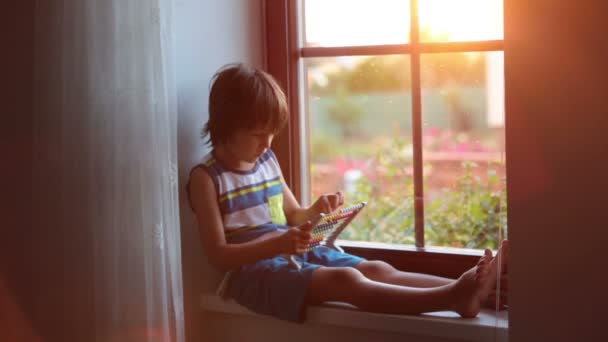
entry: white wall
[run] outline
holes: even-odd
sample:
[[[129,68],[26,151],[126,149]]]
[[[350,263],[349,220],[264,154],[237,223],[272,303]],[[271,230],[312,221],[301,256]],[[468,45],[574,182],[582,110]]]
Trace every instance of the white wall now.
[[[209,84],[211,78],[218,68],[230,62],[242,62],[261,67],[263,63],[262,32],[262,0],[224,0],[220,1],[198,0],[177,0],[174,15],[176,71],[176,81],[178,89],[178,144],[182,237],[184,288],[187,334],[189,341],[200,341],[201,331],[206,329],[207,324],[201,323],[200,310],[198,305],[201,291],[211,291],[217,279],[217,275],[204,259],[194,218],[187,205],[184,188],[190,170],[208,150],[200,136],[200,132],[208,117],[207,111]]]

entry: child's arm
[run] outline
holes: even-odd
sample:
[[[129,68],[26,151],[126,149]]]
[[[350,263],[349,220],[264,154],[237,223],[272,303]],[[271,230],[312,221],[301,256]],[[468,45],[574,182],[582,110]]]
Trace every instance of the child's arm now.
[[[295,254],[303,252],[310,239],[310,222],[298,227],[292,227],[282,232],[278,231],[273,233],[266,234],[254,240],[239,244],[230,244],[226,242],[223,224],[217,198],[217,192],[211,178],[206,172],[199,168],[192,172],[190,184],[191,201],[196,215],[202,244],[206,254],[213,265],[224,270],[232,269],[241,265],[251,263],[281,254]]]
[[[344,197],[341,191],[330,194],[321,195],[314,204],[307,208],[302,208],[287,185],[284,179],[282,179],[283,183],[283,209],[289,225],[299,225],[307,221],[311,221],[321,213],[327,214],[332,212],[344,203]]]

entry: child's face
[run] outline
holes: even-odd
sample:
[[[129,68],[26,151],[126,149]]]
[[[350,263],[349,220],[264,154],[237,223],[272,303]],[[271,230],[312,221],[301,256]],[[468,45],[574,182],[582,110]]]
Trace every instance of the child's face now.
[[[255,163],[257,160],[270,146],[274,137],[274,134],[270,133],[265,129],[255,129],[251,130],[243,130],[235,133],[231,140],[230,138],[229,144],[232,154],[240,160],[250,163]]]

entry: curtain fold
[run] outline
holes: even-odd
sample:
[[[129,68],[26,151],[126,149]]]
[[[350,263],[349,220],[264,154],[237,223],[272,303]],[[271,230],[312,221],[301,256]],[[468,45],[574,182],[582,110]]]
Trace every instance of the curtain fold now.
[[[79,341],[184,341],[181,259],[177,178],[177,113],[172,50],[172,0],[37,0],[36,5],[36,105],[34,117],[33,168],[34,205],[32,209],[34,224],[40,231],[35,243],[42,270],[35,277],[44,289],[37,294],[38,321],[49,320],[41,333],[52,340]],[[45,317],[50,312],[49,307],[56,308],[57,315]]]

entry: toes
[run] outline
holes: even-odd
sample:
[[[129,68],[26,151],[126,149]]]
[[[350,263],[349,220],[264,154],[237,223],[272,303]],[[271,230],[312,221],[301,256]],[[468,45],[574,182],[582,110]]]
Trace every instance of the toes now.
[[[488,259],[489,260],[491,260],[493,257],[492,251],[488,248],[487,247],[484,251],[484,257]]]
[[[487,264],[487,263],[493,259],[492,251],[489,249],[485,249],[484,251],[484,255],[480,257],[480,258],[477,263],[477,266],[482,266]]]
[[[487,277],[488,273],[488,269],[487,265],[483,265],[481,266],[476,268],[476,271],[475,278],[478,283],[480,282],[484,282],[484,281]]]
[[[484,255],[480,258],[476,266],[476,275],[478,276],[482,276],[486,274],[487,273],[488,265],[492,260],[493,258],[492,252],[489,248],[484,250]]]
[[[486,298],[493,288],[496,281],[495,277],[497,269],[497,264],[498,258],[491,258],[487,265],[485,266],[480,274],[481,278],[479,280],[481,284],[480,293],[480,298],[482,299]],[[487,249],[485,251],[486,256],[492,254],[491,250]],[[500,256],[502,252],[500,248],[496,256]]]

